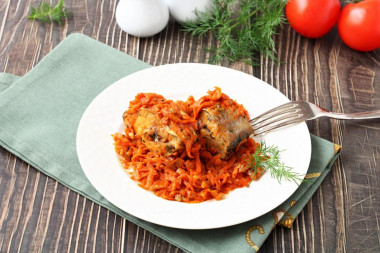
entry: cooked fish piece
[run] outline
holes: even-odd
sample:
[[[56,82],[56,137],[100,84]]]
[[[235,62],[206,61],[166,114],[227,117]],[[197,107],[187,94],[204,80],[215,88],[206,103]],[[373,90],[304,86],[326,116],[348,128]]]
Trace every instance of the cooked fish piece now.
[[[224,108],[218,104],[214,106],[203,108],[198,117],[198,130],[205,139],[207,149],[214,154],[220,153],[222,159],[227,159],[230,155],[242,141],[249,137],[253,132],[252,128],[247,117],[240,115],[235,111]],[[164,124],[160,121],[160,117],[156,114],[146,108],[141,108],[135,113],[130,114],[127,112],[124,113],[123,118],[126,126],[133,128],[134,134],[139,136],[144,144],[150,151],[165,155],[171,155],[177,152],[182,152],[186,149],[184,143],[173,129],[172,123]]]
[[[184,145],[181,139],[177,136],[175,132],[170,126],[160,123],[160,119],[158,115],[145,108],[140,108],[136,114],[132,114],[124,113],[123,117],[125,125],[129,124],[132,122],[135,133],[140,136],[142,141],[150,151],[156,152],[161,154],[168,155],[184,150]],[[133,120],[130,120],[132,116]]]
[[[254,132],[249,122],[249,120],[246,116],[238,115],[236,111],[232,111],[228,108],[226,109],[217,104],[217,106],[205,108],[200,113],[198,122],[201,134],[206,140],[206,144],[209,151],[215,153],[220,152],[222,160],[229,157],[229,156],[243,140],[249,137]]]

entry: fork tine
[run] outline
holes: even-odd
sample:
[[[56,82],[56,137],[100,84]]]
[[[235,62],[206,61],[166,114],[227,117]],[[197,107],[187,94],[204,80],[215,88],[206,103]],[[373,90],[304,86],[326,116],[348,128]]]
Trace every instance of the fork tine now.
[[[303,107],[301,106],[299,101],[293,101],[288,103],[281,105],[269,111],[264,113],[257,117],[251,120],[250,121],[255,136],[271,131],[275,129],[294,124],[301,122],[306,120],[304,113],[307,111],[303,111]]]
[[[277,124],[272,124],[263,126],[254,130],[254,136],[260,135],[267,132],[290,125],[292,125],[305,121],[305,118],[301,115],[297,116],[299,117],[289,118],[281,122],[277,122]]]
[[[293,102],[286,103],[272,109],[250,120],[251,125],[255,125],[255,124],[266,120],[278,115],[282,114],[284,112],[288,112],[290,108],[291,109],[297,106],[297,103],[293,101]]]
[[[271,118],[265,119],[256,123],[252,125],[251,125],[254,131],[261,128],[266,127],[273,125],[277,125],[284,122],[289,121],[295,120],[296,119],[303,115],[300,109],[291,109],[284,112],[280,112]]]

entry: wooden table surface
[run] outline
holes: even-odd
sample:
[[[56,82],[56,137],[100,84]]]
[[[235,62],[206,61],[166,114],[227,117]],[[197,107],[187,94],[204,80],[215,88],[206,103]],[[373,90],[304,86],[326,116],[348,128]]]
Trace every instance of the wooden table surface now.
[[[48,251],[69,252],[182,252],[181,250],[109,211],[73,192],[40,172],[0,146],[0,251],[44,252]],[[355,122],[348,122],[320,119],[308,123],[309,132],[343,146],[341,156],[335,163],[330,173],[299,216],[291,229],[279,227],[275,229],[261,248],[261,252],[368,252],[380,252],[380,120]],[[216,42],[211,38],[199,41],[182,32],[179,25],[171,21],[165,30],[151,38],[141,39],[128,35],[120,30],[115,21],[114,12],[118,1],[76,0],[66,0],[66,6],[73,13],[73,17],[61,26],[54,24],[43,24],[26,20],[30,5],[36,6],[39,1],[23,0],[0,0],[0,71],[23,76],[69,34],[76,32],[82,33],[152,65],[185,62],[207,63],[209,55],[201,48]],[[261,66],[254,67],[241,63],[223,65],[251,74],[275,87],[292,100],[304,100],[316,103],[329,110],[340,112],[356,112],[380,109],[380,50],[364,53],[353,51],[343,44],[335,29],[322,39],[313,40],[304,38],[295,33],[289,26],[284,25],[276,38],[278,56],[284,63],[278,65],[265,58],[261,58]]]

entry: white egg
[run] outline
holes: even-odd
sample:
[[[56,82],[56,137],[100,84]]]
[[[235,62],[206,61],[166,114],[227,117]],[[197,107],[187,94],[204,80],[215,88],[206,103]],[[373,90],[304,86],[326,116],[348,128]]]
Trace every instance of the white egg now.
[[[166,3],[169,8],[170,14],[176,21],[181,23],[182,22],[189,20],[190,21],[195,21],[196,17],[195,11],[202,12],[204,12],[212,9],[214,2],[214,0],[165,0]]]
[[[168,22],[169,18],[169,11],[167,5],[161,0],[121,0],[118,4],[115,15],[117,23],[121,29],[129,34],[139,37],[149,37],[154,35],[158,33],[163,30],[166,26]]]

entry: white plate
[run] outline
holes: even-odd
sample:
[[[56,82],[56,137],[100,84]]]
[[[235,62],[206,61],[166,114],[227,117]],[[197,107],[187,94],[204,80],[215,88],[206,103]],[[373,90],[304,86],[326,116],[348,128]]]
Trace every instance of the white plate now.
[[[246,108],[252,117],[276,106],[289,101],[286,97],[273,87],[258,79],[247,74],[227,68],[202,64],[173,64],[149,68],[130,75],[118,81],[107,88],[93,100],[83,115],[78,128],[77,137],[77,151],[80,163],[86,175],[95,188],[107,199],[116,206],[132,215],[150,222],[170,227],[189,229],[207,229],[223,227],[238,224],[258,217],[272,210],[291,196],[298,186],[294,183],[284,181],[280,184],[267,173],[258,181],[253,182],[249,187],[237,189],[227,195],[225,199],[218,201],[213,200],[195,204],[183,203],[165,200],[139,187],[123,170],[115,153],[111,134],[122,131],[123,126],[122,115],[135,95],[141,92],[151,92],[161,94],[166,98],[176,100],[186,100],[190,94],[196,99],[206,94],[208,90],[213,90],[215,85],[223,89],[221,90]],[[285,164],[293,167],[295,172],[306,174],[311,156],[311,144],[309,132],[305,123],[298,125],[273,132],[264,136],[265,142],[269,145],[273,144],[283,150],[281,157]]]

